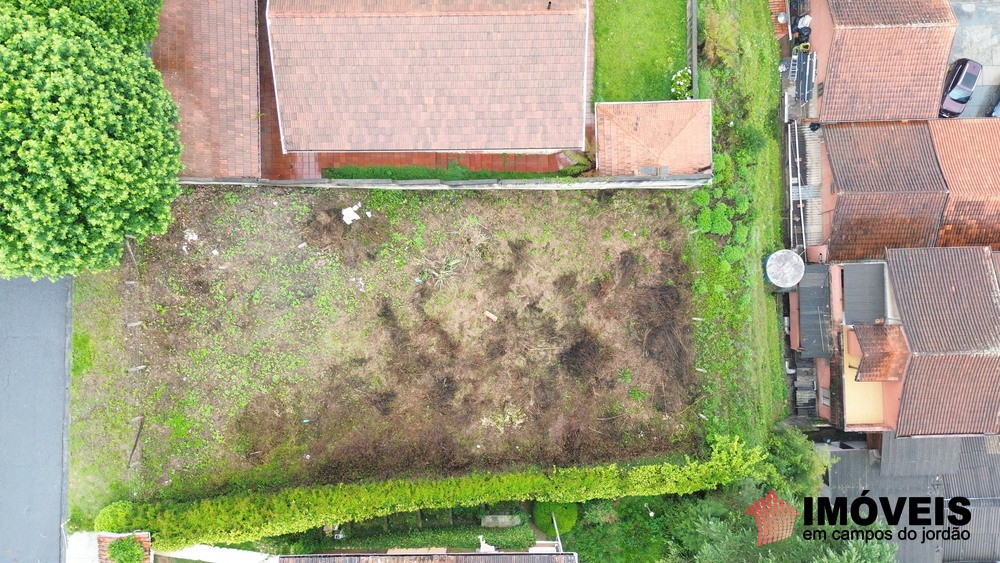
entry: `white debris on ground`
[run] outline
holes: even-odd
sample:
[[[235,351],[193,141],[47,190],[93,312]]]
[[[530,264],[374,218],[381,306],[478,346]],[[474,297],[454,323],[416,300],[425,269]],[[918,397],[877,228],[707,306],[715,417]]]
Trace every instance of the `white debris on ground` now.
[[[181,247],[182,251],[186,254],[188,254],[188,243],[190,243],[198,241],[198,236],[196,232],[190,229],[186,229],[184,232],[184,237],[185,243]]]
[[[350,277],[349,281],[357,286],[358,290],[362,293],[366,291],[366,285],[364,279],[360,277]]]
[[[342,209],[342,216],[345,223],[349,225],[361,218],[359,214],[357,213],[360,209],[362,204],[359,202],[353,206]],[[366,212],[366,215],[371,216],[369,212]]]

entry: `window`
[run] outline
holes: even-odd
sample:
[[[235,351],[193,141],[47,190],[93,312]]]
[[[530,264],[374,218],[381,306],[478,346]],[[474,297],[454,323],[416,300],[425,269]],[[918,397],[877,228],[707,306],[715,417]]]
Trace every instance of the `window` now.
[[[830,398],[830,393],[829,388],[821,387],[820,391],[822,403],[825,406],[830,406],[831,403]]]

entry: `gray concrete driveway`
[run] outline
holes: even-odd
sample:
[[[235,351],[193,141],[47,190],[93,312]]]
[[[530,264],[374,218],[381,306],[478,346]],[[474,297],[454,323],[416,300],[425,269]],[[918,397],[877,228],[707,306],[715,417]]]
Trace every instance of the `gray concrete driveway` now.
[[[68,280],[33,282],[26,279],[0,280],[0,561],[24,563],[33,562],[58,563],[64,559],[63,522],[66,518],[68,453],[67,431],[68,355],[70,332],[70,304],[72,283]]]
[[[960,57],[969,58],[981,63],[984,67],[980,80],[972,99],[961,117],[983,117],[1000,96],[1000,0],[982,0],[962,1],[954,0],[951,5],[959,24],[949,62],[953,62]]]

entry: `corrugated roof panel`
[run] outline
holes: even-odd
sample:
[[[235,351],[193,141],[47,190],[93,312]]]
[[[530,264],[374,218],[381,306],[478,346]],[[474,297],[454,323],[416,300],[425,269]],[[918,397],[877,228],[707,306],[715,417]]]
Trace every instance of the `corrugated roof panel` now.
[[[867,323],[873,323],[886,317],[885,287],[885,268],[884,263],[869,263],[867,264],[844,264],[843,269],[844,282],[843,286],[845,309],[844,324]]]

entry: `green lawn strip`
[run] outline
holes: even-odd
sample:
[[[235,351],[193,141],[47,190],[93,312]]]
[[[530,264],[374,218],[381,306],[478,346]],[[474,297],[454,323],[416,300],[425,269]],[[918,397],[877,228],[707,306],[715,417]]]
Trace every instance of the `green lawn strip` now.
[[[595,48],[593,100],[597,102],[670,100],[676,98],[671,93],[671,78],[674,73],[686,67],[686,2],[682,0],[594,0],[594,34]]]
[[[431,547],[440,547],[459,552],[472,552],[481,546],[478,536],[482,535],[487,543],[499,549],[513,551],[525,551],[535,544],[536,539],[533,530],[526,524],[508,528],[486,528],[476,525],[468,525],[428,529],[412,529],[404,531],[389,531],[356,530],[352,525],[344,539],[336,540],[326,535],[320,527],[304,533],[268,539],[258,542],[230,546],[281,555],[308,554],[338,550],[346,550],[366,552],[376,552],[396,548],[417,549]]]
[[[782,246],[782,203],[779,132],[776,116],[779,95],[777,77],[778,47],[774,41],[768,6],[762,2],[740,2],[733,0],[712,0],[701,4],[709,63],[702,69],[700,91],[713,94],[716,165],[716,177],[713,185],[693,194],[700,232],[693,239],[688,252],[694,268],[701,273],[694,283],[695,316],[705,320],[695,323],[696,367],[705,370],[703,412],[708,418],[706,434],[738,434],[755,444],[764,443],[774,422],[785,414],[786,395],[781,359],[780,313],[775,298],[766,291],[761,266],[762,257]],[[730,338],[719,338],[720,329],[726,331]],[[721,25],[722,19],[735,25]]]
[[[590,168],[589,162],[579,161],[577,163],[559,171],[540,173],[488,170],[472,170],[452,162],[447,168],[433,168],[421,166],[374,166],[370,167],[354,166],[344,166],[323,169],[323,178],[334,179],[380,179],[403,180],[430,180],[453,181],[504,179],[535,179],[572,177]]]
[[[122,306],[118,285],[121,281],[113,274],[87,275],[76,277],[74,285],[73,344],[70,390],[71,398],[69,505],[70,527],[76,529],[87,529],[102,506],[115,499],[127,495],[126,464],[135,426],[127,423],[133,417],[128,394],[122,386],[127,370],[125,354],[124,329],[117,316]]]

